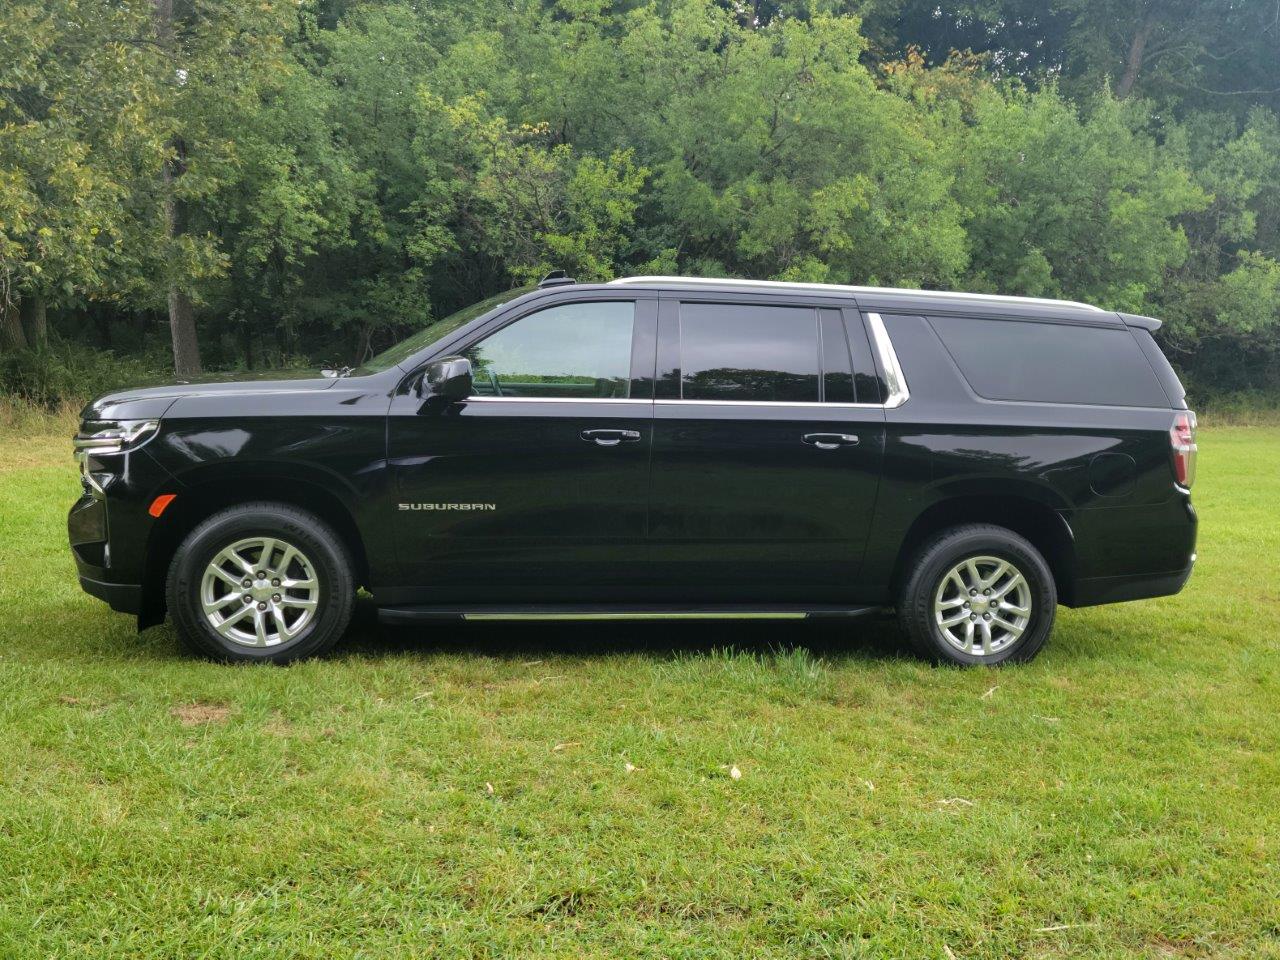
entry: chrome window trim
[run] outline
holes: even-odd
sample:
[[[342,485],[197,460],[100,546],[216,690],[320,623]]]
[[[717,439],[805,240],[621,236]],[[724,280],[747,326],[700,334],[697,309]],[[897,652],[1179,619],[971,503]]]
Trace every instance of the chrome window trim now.
[[[747,406],[752,407],[767,407],[771,408],[790,407],[832,409],[851,408],[874,409],[882,409],[884,405],[876,403],[860,403],[805,401],[728,400],[727,400],[658,398],[654,403],[668,405]]]
[[[883,405],[885,409],[894,409],[901,406],[909,400],[910,394],[908,386],[890,337],[879,313],[872,312],[866,314],[872,337],[872,343],[883,370],[888,394]]]
[[[909,295],[932,299],[963,299],[983,303],[1012,305],[1033,304],[1084,309],[1101,313],[1107,312],[1096,306],[1082,302],[1048,298],[1022,297],[993,294],[924,290],[919,289],[861,286],[728,278],[704,278],[669,276],[629,276],[609,281],[609,285],[668,284],[692,287],[705,286],[720,286],[776,290],[816,294],[893,295]]]
[[[586,397],[520,397],[492,396],[484,395],[467,397],[464,402],[505,402],[528,403],[615,403],[638,404],[651,404],[654,400],[645,398],[608,398]]]
[[[473,396],[461,402],[554,403],[604,403],[725,406],[778,407],[879,409],[883,409],[884,405],[877,403],[857,403],[805,401],[721,400],[664,398],[652,399],[620,398],[553,398]]]
[[[894,347],[879,313],[867,313],[873,349],[876,353],[884,374],[888,395],[884,403],[840,403],[816,401],[782,401],[661,398],[655,399],[627,398],[553,397],[518,397],[476,396],[467,398],[465,402],[550,403],[606,403],[684,405],[850,409],[894,409],[903,405],[910,399],[910,393]]]

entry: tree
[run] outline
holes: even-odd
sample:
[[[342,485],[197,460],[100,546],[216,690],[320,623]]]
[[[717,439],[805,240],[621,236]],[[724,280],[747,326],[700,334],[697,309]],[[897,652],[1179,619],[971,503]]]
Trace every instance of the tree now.
[[[144,82],[146,56],[134,42],[146,20],[130,7],[65,0],[19,0],[8,7],[0,23],[0,333],[8,347],[42,346],[47,338],[46,312],[49,306],[70,306],[130,284],[138,275],[134,270],[138,249],[129,184],[159,153]]]

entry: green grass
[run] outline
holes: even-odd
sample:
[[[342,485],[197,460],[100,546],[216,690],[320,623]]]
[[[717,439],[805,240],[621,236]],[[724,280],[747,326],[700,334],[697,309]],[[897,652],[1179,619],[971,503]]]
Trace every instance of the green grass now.
[[[0,957],[442,957],[489,956],[1002,958],[1007,957],[1280,957],[1280,429],[1203,430],[1197,500],[1203,520],[1199,570],[1178,598],[1061,613],[1056,636],[1035,664],[1000,670],[938,670],[898,655],[888,623],[849,627],[771,623],[466,625],[415,632],[381,631],[365,620],[335,656],[286,669],[220,666],[181,657],[168,626],[136,636],[130,621],[78,592],[62,526],[77,487],[65,435],[32,441],[5,436],[0,497]]]

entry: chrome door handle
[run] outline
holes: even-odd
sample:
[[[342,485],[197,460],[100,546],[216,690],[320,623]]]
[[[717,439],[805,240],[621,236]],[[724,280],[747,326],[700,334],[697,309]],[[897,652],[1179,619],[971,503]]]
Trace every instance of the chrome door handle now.
[[[588,429],[581,432],[580,436],[582,440],[601,446],[610,447],[616,446],[624,442],[638,442],[641,438],[640,431],[621,429]]]
[[[830,433],[811,433],[803,435],[802,441],[823,450],[833,450],[841,447],[856,446],[859,442],[858,435]]]

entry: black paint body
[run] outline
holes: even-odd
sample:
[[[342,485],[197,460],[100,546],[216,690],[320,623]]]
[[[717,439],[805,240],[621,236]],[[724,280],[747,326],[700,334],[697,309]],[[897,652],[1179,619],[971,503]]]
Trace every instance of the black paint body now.
[[[136,451],[92,457],[88,465],[106,492],[86,492],[68,517],[71,541],[85,589],[150,624],[163,616],[163,573],[186,532],[216,508],[254,500],[291,501],[321,514],[348,541],[362,582],[380,605],[513,603],[874,605],[888,603],[910,552],[937,528],[970,520],[1001,522],[1029,536],[1050,562],[1064,604],[1082,605],[1174,593],[1189,577],[1197,528],[1189,494],[1175,483],[1168,435],[1175,411],[1186,407],[1157,370],[1167,402],[1149,406],[1101,406],[1088,403],[1089,371],[1080,371],[1080,403],[1029,403],[986,400],[975,392],[935,331],[949,317],[1001,318],[1110,327],[1149,341],[1150,322],[1075,306],[892,293],[802,292],[655,281],[642,284],[561,286],[526,294],[469,323],[401,363],[379,372],[146,388],[101,397],[84,410],[85,421],[161,419],[159,432]],[[444,405],[423,400],[417,388],[426,362],[458,353],[486,335],[548,304],[611,299],[636,302],[630,399],[542,402],[488,396]],[[792,305],[819,310],[826,337],[844,326],[857,385],[857,403],[719,403],[680,400],[680,309],[691,302]],[[886,375],[868,330],[867,313],[882,315],[911,394],[902,406],[885,408]],[[640,440],[608,447],[582,441],[582,432],[600,429],[636,430]],[[815,433],[857,436],[857,446],[820,450],[801,438]],[[158,520],[147,513],[156,495],[177,494]],[[423,504],[492,504],[491,509],[423,510]]]

